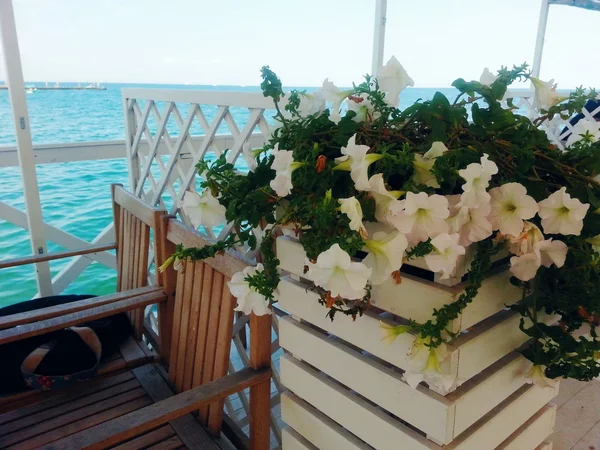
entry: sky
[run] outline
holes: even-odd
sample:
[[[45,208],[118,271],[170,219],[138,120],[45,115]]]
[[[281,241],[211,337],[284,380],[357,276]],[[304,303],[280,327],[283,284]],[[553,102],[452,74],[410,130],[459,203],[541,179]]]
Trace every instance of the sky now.
[[[270,64],[287,86],[318,86],[326,76],[343,87],[370,71],[371,63],[375,0],[13,0],[25,79],[29,81],[67,81],[239,85],[259,85],[259,67]],[[416,87],[445,87],[458,77],[477,80],[484,66],[496,71],[501,66],[532,62],[541,0],[388,0],[385,60],[395,54],[415,81]],[[600,61],[597,56],[597,43],[600,39],[600,12],[553,5],[550,10],[541,78],[554,78],[561,88],[571,88],[579,85],[600,87]],[[0,79],[4,79],[4,65],[0,62]]]

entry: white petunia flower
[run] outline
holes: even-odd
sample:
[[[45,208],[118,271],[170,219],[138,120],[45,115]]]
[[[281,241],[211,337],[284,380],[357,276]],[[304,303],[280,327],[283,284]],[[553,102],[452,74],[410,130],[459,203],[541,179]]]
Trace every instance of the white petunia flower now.
[[[553,264],[560,268],[564,265],[568,251],[567,245],[561,241],[550,239],[535,242],[532,252],[513,257],[510,260],[511,265],[510,270],[513,275],[522,281],[529,281],[535,277],[540,266],[550,267]]]
[[[456,215],[450,219],[451,230],[460,235],[459,244],[466,247],[475,242],[478,242],[488,237],[492,234],[493,228],[488,218],[492,208],[488,202],[476,208],[470,208],[465,206],[461,207]]]
[[[374,106],[368,98],[368,94],[361,94],[357,96],[350,96],[347,103],[348,107],[348,111],[353,111],[357,114],[352,120],[356,122],[360,122],[367,121],[367,119],[377,119],[381,114],[374,112]]]
[[[341,119],[339,110],[342,102],[352,91],[342,91],[332,82],[327,77],[323,83],[322,87],[314,94],[316,97],[332,103],[331,107],[329,109],[329,119],[333,122],[337,124]]]
[[[490,196],[486,191],[493,175],[498,174],[498,168],[496,164],[488,159],[489,155],[485,154],[480,158],[480,163],[471,163],[464,169],[458,171],[459,175],[466,181],[462,186],[463,192],[461,199],[461,206],[477,207],[484,203],[489,202]]]
[[[274,159],[270,167],[276,172],[275,178],[270,182],[270,186],[280,197],[284,197],[290,194],[293,187],[292,180],[292,172],[303,165],[303,163],[293,161],[293,151],[289,150],[279,150],[276,146],[273,150]]]
[[[481,76],[479,80],[482,85],[489,87],[498,79],[498,76],[491,73],[487,67],[485,67]]]
[[[332,297],[340,296],[347,299],[361,299],[366,293],[365,289],[368,280],[371,275],[371,269],[367,267],[362,263],[352,262],[349,254],[342,249],[338,244],[334,244],[330,249],[320,254],[317,258],[316,264],[308,263],[308,275],[313,281],[317,285],[329,291]]]
[[[382,331],[383,336],[381,340],[388,344],[392,344],[397,337],[410,331],[411,327],[408,325],[396,325],[390,324],[380,321],[380,328]]]
[[[435,163],[436,158],[444,154],[449,149],[440,141],[432,142],[432,147],[423,155],[415,154],[413,164],[415,170],[414,179],[417,184],[421,184],[435,188],[439,188],[440,186],[435,176],[431,172],[432,169]]]
[[[543,109],[546,110],[552,106],[554,106],[569,97],[556,92],[556,84],[554,84],[554,79],[546,82],[534,77],[530,77],[535,89],[533,107],[539,110]]]
[[[400,92],[408,86],[414,86],[414,82],[399,61],[393,56],[392,56],[386,64],[386,65],[381,68],[377,77],[379,88],[386,93],[385,101],[391,106],[395,107],[398,105]]]
[[[212,195],[210,189],[205,189],[201,195],[192,191],[186,191],[182,200],[178,205],[189,218],[195,228],[202,226],[206,229],[211,229],[226,222],[225,214],[227,209]]]
[[[443,371],[441,366],[443,361],[447,358],[448,354],[446,345],[442,344],[436,348],[432,348],[428,346],[431,341],[431,337],[423,338],[418,337],[416,338],[409,354],[409,366],[403,375],[404,380],[414,389],[423,381],[438,388],[441,392],[448,392],[453,386],[456,380],[455,376],[448,374]]]
[[[261,149],[252,150],[249,142],[245,142],[242,147],[242,154],[246,163],[248,167],[249,171],[254,171],[257,166],[257,162],[256,157],[263,151],[262,147]]]
[[[254,287],[251,287],[246,279],[247,277],[256,275],[257,272],[261,272],[265,269],[262,264],[257,264],[257,267],[248,266],[241,272],[235,273],[227,284],[231,293],[237,300],[237,305],[234,311],[240,311],[247,315],[253,313],[258,316],[272,313],[269,307],[269,301],[263,295],[256,291]]]
[[[355,184],[355,189],[362,191],[369,190],[370,187],[368,173],[368,169],[371,164],[384,156],[376,153],[366,154],[370,150],[369,146],[356,144],[356,133],[348,141],[347,146],[341,148],[341,152],[344,156],[335,159],[337,165],[333,170],[347,170],[351,172],[351,177]]]
[[[510,262],[510,272],[517,278],[522,281],[529,281],[535,277],[541,264],[541,258],[539,250],[535,249],[533,252],[518,256],[511,257]]]
[[[349,198],[339,198],[340,206],[340,211],[348,216],[350,223],[350,229],[361,233],[361,235],[366,235],[366,231],[362,221],[363,217],[362,209],[359,201],[354,196]]]
[[[550,388],[554,389],[557,385],[559,381],[558,379],[552,379],[548,378],[545,374],[545,366],[539,365],[535,365],[531,364],[529,370],[525,373],[526,383],[530,384],[534,384],[542,388]]]
[[[582,137],[589,133],[592,138],[592,142],[597,142],[600,138],[600,123],[598,122],[586,119],[580,119],[573,127],[572,134],[568,138],[566,142],[566,146],[568,147],[584,138]]]
[[[532,197],[527,195],[526,189],[522,184],[513,182],[505,184],[499,187],[491,189],[489,193],[491,197],[491,213],[489,218],[494,228],[499,230],[503,235],[519,236],[523,229],[523,220],[533,218],[538,211],[538,207],[537,203]]]
[[[391,277],[392,272],[399,270],[402,264],[404,254],[408,245],[406,237],[397,231],[390,233],[378,232],[374,234],[373,239],[365,241],[365,246],[369,253],[363,261],[366,266],[372,269],[371,281],[375,285],[381,284]]]
[[[326,104],[326,100],[321,95],[305,93],[299,93],[300,97],[300,103],[298,108],[298,112],[301,117],[305,117],[316,114],[320,113],[325,110]]]
[[[549,267],[553,264],[559,268],[563,266],[566,260],[566,256],[568,252],[568,246],[564,242],[557,240],[549,239],[542,241],[537,244],[537,248],[540,253],[540,261],[542,266]]]
[[[518,256],[533,252],[540,242],[544,240],[544,237],[540,229],[533,223],[526,221],[521,232],[518,236],[508,236],[509,248],[510,252]]]
[[[369,188],[366,190],[375,201],[376,206],[375,217],[379,222],[388,223],[388,219],[390,214],[390,205],[398,199],[402,193],[401,191],[389,191],[386,189],[384,180],[382,174],[379,173],[372,176],[369,180]]]
[[[560,190],[553,193],[546,199],[539,203],[539,215],[542,219],[541,223],[545,233],[552,234],[575,235],[579,235],[583,227],[583,220],[590,206],[589,204],[584,204],[576,198],[572,198],[566,191],[566,187],[562,187]]]
[[[433,252],[424,256],[425,261],[429,269],[435,273],[442,272],[442,279],[448,279],[455,270],[457,265],[458,257],[464,255],[466,251],[464,247],[458,244],[459,236],[457,233],[449,234],[445,233],[437,236],[431,240],[431,244],[434,248]]]
[[[429,196],[424,192],[416,194],[408,192],[405,200],[390,204],[390,214],[388,221],[397,229],[401,232],[406,234],[410,244],[425,241],[431,237],[448,232],[449,227],[445,220],[449,216],[448,201],[445,197],[436,194]]]

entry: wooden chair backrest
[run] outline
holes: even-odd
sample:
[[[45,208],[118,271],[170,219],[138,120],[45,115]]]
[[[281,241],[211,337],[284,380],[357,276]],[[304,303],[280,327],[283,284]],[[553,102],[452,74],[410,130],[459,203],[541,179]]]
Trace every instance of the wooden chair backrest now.
[[[158,230],[161,218],[166,212],[150,206],[124,189],[122,185],[115,184],[111,185],[112,193],[117,260],[117,292],[148,286],[148,272],[151,230]],[[141,339],[144,327],[144,312],[142,308],[128,313],[137,338]],[[154,246],[156,254],[156,244]]]
[[[170,342],[161,338],[161,355],[167,359],[169,364],[169,379],[178,393],[223,377],[228,373],[235,305],[236,301],[229,291],[227,284],[233,274],[253,264],[241,255],[229,252],[203,261],[183,261],[183,267],[176,271],[172,266],[163,272],[162,282],[163,288],[169,299],[164,310],[159,309],[159,321],[160,333],[164,336],[170,335]],[[174,218],[165,218],[160,242],[164,244],[160,252],[162,261],[174,252],[176,245],[181,244],[187,247],[201,247],[210,243],[205,235],[188,227]],[[223,405],[221,401],[219,404],[208,406],[200,410],[200,418],[213,432],[217,432],[221,424]],[[164,352],[169,345],[168,357]]]

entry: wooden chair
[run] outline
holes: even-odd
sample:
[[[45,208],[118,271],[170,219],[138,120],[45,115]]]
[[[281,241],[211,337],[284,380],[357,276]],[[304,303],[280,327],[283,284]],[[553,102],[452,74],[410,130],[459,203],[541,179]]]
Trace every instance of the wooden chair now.
[[[226,285],[232,275],[251,263],[238,254],[227,253],[200,262],[184,261],[182,270],[167,269],[159,279],[166,298],[159,306],[160,350],[167,353],[163,360],[168,367],[153,363],[76,388],[48,400],[0,416],[0,448],[31,449],[36,448],[59,449],[101,449],[111,447],[123,449],[162,448],[219,449],[214,440],[220,433],[223,416],[223,401],[228,395],[250,388],[249,430],[249,448],[253,450],[267,450],[270,444],[270,382],[271,316],[250,316],[250,367],[227,376],[235,302]],[[207,243],[204,236],[173,218],[164,217],[158,228],[157,266],[172,253],[176,245],[201,246]]]
[[[0,317],[0,345],[57,330],[121,312],[129,312],[136,339],[129,337],[121,345],[118,353],[104,360],[97,375],[103,375],[144,364],[156,357],[141,339],[143,328],[143,311],[145,306],[167,300],[159,286],[148,286],[147,272],[149,256],[150,232],[157,229],[164,212],[150,207],[118,185],[112,185],[112,191],[116,244],[91,247],[97,251],[115,248],[117,253],[117,293],[7,316]],[[44,392],[29,390],[0,398],[0,412],[36,401],[41,397],[54,396],[56,392]],[[85,251],[72,251],[29,257],[8,261],[0,262],[0,268],[11,267],[91,253],[90,248]]]

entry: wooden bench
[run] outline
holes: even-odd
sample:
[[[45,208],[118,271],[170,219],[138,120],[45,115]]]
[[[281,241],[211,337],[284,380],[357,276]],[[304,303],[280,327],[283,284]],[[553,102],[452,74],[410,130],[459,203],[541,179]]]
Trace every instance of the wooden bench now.
[[[94,251],[115,249],[117,254],[117,293],[7,316],[0,317],[0,345],[57,330],[121,312],[128,312],[135,335],[121,342],[117,353],[104,358],[98,372],[98,376],[104,376],[113,372],[139,366],[156,359],[156,355],[141,338],[144,331],[143,311],[146,306],[166,301],[166,297],[158,286],[148,286],[148,271],[151,231],[156,232],[161,219],[167,213],[149,206],[128,192],[120,185],[111,185],[112,193],[116,243],[111,245],[93,246]],[[55,396],[55,391],[45,392],[28,390],[0,397],[0,412],[35,402],[40,399]],[[78,252],[72,251],[33,256],[0,262],[0,269],[25,264],[31,264],[91,253],[89,248]]]
[[[250,262],[237,253],[227,253],[204,261],[184,261],[182,270],[177,271],[171,266],[158,277],[158,287],[137,288],[130,284],[125,286],[131,289],[113,295],[112,301],[102,296],[98,306],[81,310],[83,304],[75,305],[62,311],[45,311],[44,319],[17,332],[10,328],[0,331],[0,343],[24,335],[52,330],[62,323],[71,323],[83,313],[88,318],[107,313],[109,309],[137,311],[151,302],[158,303],[160,364],[153,362],[121,373],[109,375],[71,388],[35,402],[0,414],[0,448],[29,449],[98,449],[107,448],[130,449],[153,448],[225,449],[230,443],[220,438],[223,421],[223,402],[228,396],[246,389],[250,391],[249,438],[245,439],[238,430],[234,430],[237,447],[264,450],[270,447],[270,384],[271,316],[250,316],[250,367],[227,376],[233,326],[235,301],[226,284],[234,273],[245,268]],[[173,218],[163,216],[156,224],[156,265],[161,265],[179,244],[196,247],[208,244],[207,238]],[[129,315],[134,326],[141,322],[134,312]],[[130,347],[131,353],[137,353],[136,347]]]

